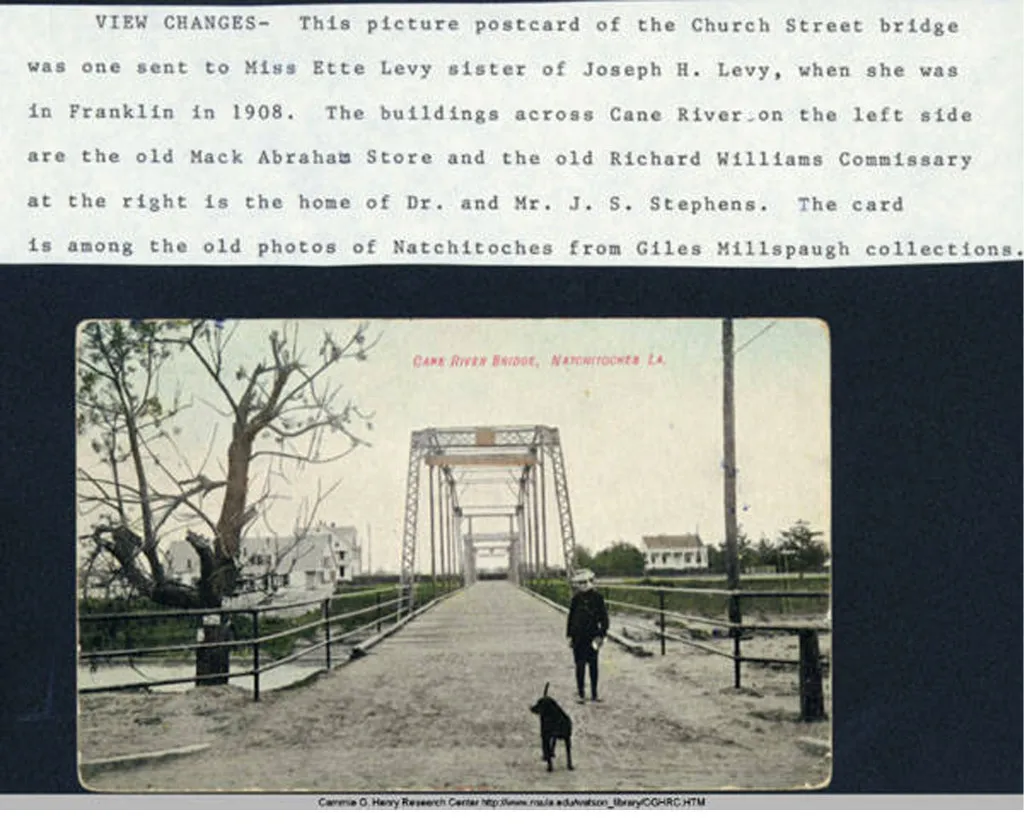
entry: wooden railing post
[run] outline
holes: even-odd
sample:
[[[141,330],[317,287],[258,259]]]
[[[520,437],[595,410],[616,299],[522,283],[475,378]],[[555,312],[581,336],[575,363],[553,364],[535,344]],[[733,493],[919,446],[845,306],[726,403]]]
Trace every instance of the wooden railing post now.
[[[741,629],[734,627],[730,630],[733,638],[734,685],[736,689],[741,688],[741,638],[742,634]],[[732,623],[738,624],[742,622],[742,616],[740,606],[740,597],[735,593],[730,597],[729,608],[729,616]]]
[[[665,594],[664,590],[659,590],[660,629],[660,633],[661,655],[664,656],[666,651],[666,647],[665,643],[666,639],[665,630]]]
[[[259,613],[258,609],[252,609],[253,629],[253,669],[254,691],[254,701],[259,701],[260,692],[259,683],[259,663],[260,659],[259,626]]]
[[[799,633],[800,659],[800,679],[799,683],[801,714],[801,721],[819,721],[825,718],[821,659],[817,633],[812,629],[801,629]]]
[[[381,594],[378,590],[376,593],[376,607],[377,631],[378,633],[382,630],[381,613]]]
[[[328,598],[323,601],[322,605],[325,630],[325,651],[326,669],[330,671],[331,665],[331,644],[330,621],[330,599]]]

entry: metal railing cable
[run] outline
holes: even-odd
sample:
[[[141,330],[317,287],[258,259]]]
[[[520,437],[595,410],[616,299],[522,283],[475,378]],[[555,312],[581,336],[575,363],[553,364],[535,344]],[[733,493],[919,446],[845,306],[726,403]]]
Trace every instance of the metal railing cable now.
[[[379,633],[384,623],[393,620],[398,624],[403,619],[399,610],[401,585],[393,584],[331,595],[322,599],[262,606],[95,613],[79,614],[80,633],[83,625],[107,623],[138,623],[148,621],[221,617],[222,624],[252,618],[252,635],[237,638],[118,648],[99,648],[78,652],[79,661],[91,662],[139,658],[195,652],[246,650],[251,654],[252,666],[239,670],[155,679],[126,683],[80,687],[80,694],[144,689],[215,680],[220,682],[243,677],[253,677],[254,700],[259,700],[259,684],[261,675],[321,650],[325,651],[325,668],[331,668],[331,647],[349,641],[375,627]],[[312,610],[319,609],[319,616],[309,621],[270,632],[260,633],[260,617],[297,608]],[[279,641],[310,633],[315,636],[322,631],[324,636],[308,645],[290,649],[285,656],[260,663],[260,648]],[[450,588],[446,583],[420,583],[424,587],[430,586],[430,597],[418,601],[415,609],[406,615],[405,620],[412,616],[426,603],[443,599],[462,589],[456,581]],[[332,605],[339,601],[348,601],[373,595],[375,603],[349,611],[331,612]],[[332,633],[331,627],[375,613],[380,615],[351,628]]]

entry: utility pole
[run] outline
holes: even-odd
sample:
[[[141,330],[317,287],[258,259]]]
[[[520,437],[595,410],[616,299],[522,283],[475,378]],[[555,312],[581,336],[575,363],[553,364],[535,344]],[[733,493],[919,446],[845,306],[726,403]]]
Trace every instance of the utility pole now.
[[[728,590],[736,590],[739,586],[738,555],[737,551],[736,480],[735,418],[734,395],[734,351],[733,320],[726,318],[722,324],[723,377],[724,477],[724,492],[727,586]],[[738,599],[731,596],[729,608],[729,622],[740,623],[740,613]]]

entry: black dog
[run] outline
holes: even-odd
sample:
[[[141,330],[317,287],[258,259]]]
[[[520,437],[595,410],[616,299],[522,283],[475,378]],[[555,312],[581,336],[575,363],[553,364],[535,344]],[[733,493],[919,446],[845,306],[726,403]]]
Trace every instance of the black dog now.
[[[552,762],[554,755],[556,741],[561,738],[565,742],[568,770],[573,770],[571,747],[572,721],[555,700],[547,695],[550,683],[545,686],[543,695],[529,710],[535,714],[539,715],[542,747],[542,759],[547,762],[547,769],[550,773],[553,769]]]

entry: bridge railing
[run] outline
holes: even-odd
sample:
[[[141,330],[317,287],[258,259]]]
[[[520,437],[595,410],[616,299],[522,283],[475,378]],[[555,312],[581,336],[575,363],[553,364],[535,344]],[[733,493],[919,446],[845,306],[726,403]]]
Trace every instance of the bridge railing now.
[[[137,682],[80,687],[81,694],[144,689],[180,684],[223,683],[236,678],[252,677],[254,701],[260,699],[260,676],[320,651],[324,668],[329,669],[338,659],[336,647],[345,643],[351,656],[358,650],[351,645],[357,638],[369,639],[407,618],[411,611],[401,609],[401,585],[391,584],[334,594],[325,598],[263,606],[196,609],[175,609],[79,614],[79,662],[94,665],[105,662],[153,658],[187,660],[218,651],[236,660],[251,659],[251,667],[240,670],[151,679]],[[448,594],[462,586],[453,578],[435,582],[421,582],[416,585],[416,607]],[[202,635],[201,626],[208,625],[211,618],[219,622],[224,639],[188,641],[181,638],[191,624]],[[155,641],[144,645],[135,645],[130,625],[148,624]],[[298,616],[287,618],[280,613],[302,609]]]
[[[816,720],[824,716],[822,680],[829,658],[821,654],[818,635],[831,632],[831,624],[824,619],[831,595],[826,591],[727,589],[603,582],[596,584],[611,611],[618,610],[638,615],[631,626],[655,635],[659,641],[661,655],[666,655],[666,641],[686,645],[707,653],[730,659],[733,664],[734,688],[742,687],[742,663],[799,667],[801,714],[805,720]],[[798,637],[798,658],[743,655],[743,643],[748,635],[771,632],[792,634]],[[548,579],[528,582],[533,590],[565,605],[569,604],[572,589],[565,580]],[[743,622],[744,601],[760,601],[756,613],[766,618],[766,608],[786,619],[771,621]],[[732,651],[726,651],[706,639],[694,639],[695,624],[705,631],[732,638]],[[821,613],[821,621],[808,619]]]

